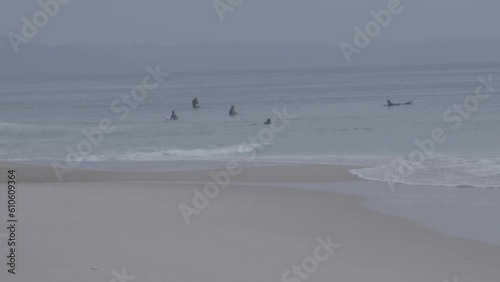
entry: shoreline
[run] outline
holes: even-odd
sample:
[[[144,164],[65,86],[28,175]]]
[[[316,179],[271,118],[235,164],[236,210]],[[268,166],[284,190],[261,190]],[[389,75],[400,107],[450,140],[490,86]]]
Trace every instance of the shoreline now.
[[[75,177],[74,174],[94,176],[97,181],[114,179],[110,175],[132,174],[141,180],[147,180],[142,176],[148,173],[152,179],[170,180],[159,176],[163,173],[167,173],[175,179],[179,179],[178,175],[172,173],[203,172],[226,170],[227,164],[235,164],[245,170],[257,170],[261,168],[284,167],[331,167],[333,171],[344,171],[347,167],[349,174],[349,179],[361,179],[387,183],[398,183],[413,186],[422,186],[491,189],[500,189],[500,175],[497,170],[498,160],[489,158],[471,158],[465,162],[456,156],[444,157],[434,163],[427,163],[417,169],[409,171],[404,170],[398,170],[394,163],[387,157],[375,156],[332,156],[332,160],[322,161],[316,158],[296,160],[263,159],[249,162],[237,159],[231,160],[214,159],[210,160],[197,160],[193,159],[162,161],[126,161],[82,162],[74,169],[63,163],[56,163],[61,166],[56,170],[51,168],[49,162],[40,160],[36,161],[6,161],[0,160],[0,167],[30,167],[32,171],[37,171],[39,176],[35,178],[31,172],[24,180],[39,182],[52,182],[59,181],[57,174],[65,181],[90,181],[89,177]],[[207,181],[207,178],[197,177],[203,181]],[[331,183],[338,180],[331,178]],[[269,181],[276,182],[276,178]]]
[[[162,172],[156,171],[127,172],[115,171],[101,171],[81,169],[76,169],[63,175],[63,182],[59,180],[53,168],[49,166],[29,165],[16,163],[0,162],[0,170],[16,169],[23,172],[18,181],[22,183],[97,182],[122,181],[161,181],[178,182],[182,181],[201,182],[214,181],[210,174],[211,172],[215,174],[222,171],[226,171],[227,168],[206,169],[179,171],[166,171]],[[285,178],[287,182],[296,183],[306,183],[347,181],[358,180],[359,178],[351,174],[349,170],[358,167],[352,166],[330,165],[278,165],[274,166],[252,167],[241,167],[241,172],[231,177],[231,181],[240,182],[281,182]],[[6,175],[2,174],[0,177],[0,181],[6,181]]]

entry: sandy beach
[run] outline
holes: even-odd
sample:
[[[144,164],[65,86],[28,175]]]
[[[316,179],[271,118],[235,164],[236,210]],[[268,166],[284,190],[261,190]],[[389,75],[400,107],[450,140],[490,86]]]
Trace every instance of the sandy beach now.
[[[2,183],[8,169],[16,168],[17,182],[17,256],[16,275],[9,274],[5,262],[0,273],[0,281],[47,282],[88,281],[92,282],[125,281],[151,282],[166,281],[407,281],[455,281],[494,282],[499,276],[500,246],[443,235],[413,222],[368,210],[363,207],[364,198],[337,193],[274,187],[266,187],[265,183],[277,182],[282,183],[328,183],[331,187],[357,179],[348,173],[349,167],[333,166],[297,166],[244,169],[224,188],[198,211],[193,188],[203,192],[203,187],[212,180],[208,171],[154,173],[120,173],[76,171],[68,175],[66,182],[56,181],[52,169],[2,163]],[[183,204],[199,212],[190,216],[188,225],[180,210]],[[6,230],[7,209],[2,207],[1,218],[2,230]],[[0,254],[7,254],[8,247],[2,238]],[[3,207],[7,199],[7,192],[4,188],[0,198]]]

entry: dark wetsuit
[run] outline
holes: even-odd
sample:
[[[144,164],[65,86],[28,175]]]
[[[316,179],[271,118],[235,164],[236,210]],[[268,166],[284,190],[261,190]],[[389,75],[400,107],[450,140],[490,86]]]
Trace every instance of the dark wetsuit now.
[[[229,112],[230,117],[231,116],[234,116],[238,114],[236,112],[234,106],[232,106]]]

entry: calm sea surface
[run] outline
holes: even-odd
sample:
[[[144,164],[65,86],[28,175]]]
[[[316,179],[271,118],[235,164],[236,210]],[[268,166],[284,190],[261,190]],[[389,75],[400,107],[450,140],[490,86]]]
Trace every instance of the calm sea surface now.
[[[366,168],[352,171],[363,178],[412,184],[487,187],[500,187],[500,65],[466,65],[381,67],[271,71],[199,73],[173,73],[157,88],[149,92],[147,98],[135,107],[129,107],[130,114],[122,120],[117,109],[111,110],[113,101],[129,94],[134,86],[141,85],[146,72],[126,75],[78,76],[73,75],[45,77],[24,76],[0,77],[0,159],[45,163],[56,161],[65,164],[68,155],[85,137],[81,130],[97,130],[102,119],[110,119],[116,127],[79,159],[87,167],[155,168],[167,163],[180,169],[197,168],[198,163],[230,160],[247,161],[255,153],[254,163],[311,163],[359,165]],[[276,127],[283,125],[272,110],[282,111],[285,106],[288,113],[295,116],[282,131],[273,133],[272,144],[263,144],[258,137],[266,126],[262,122],[272,117]],[[497,90],[476,105],[471,97],[480,84],[479,75],[487,79],[490,74],[493,80],[490,86]],[[437,127],[447,137],[443,143],[426,144],[431,154],[424,155],[415,142],[431,138]],[[394,102],[414,101],[412,106],[384,107],[388,99]],[[174,110],[179,115],[179,121],[166,121],[164,116]],[[195,110],[191,108],[191,99],[198,96],[202,108]],[[238,116],[232,118],[227,115],[231,105],[235,105]],[[453,106],[468,103],[461,115]],[[387,170],[398,177],[388,178]]]

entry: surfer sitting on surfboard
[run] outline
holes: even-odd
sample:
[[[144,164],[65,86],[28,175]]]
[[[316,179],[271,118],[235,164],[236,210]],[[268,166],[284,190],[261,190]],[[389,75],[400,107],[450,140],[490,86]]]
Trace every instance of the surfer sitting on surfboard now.
[[[236,113],[234,105],[232,105],[230,109],[229,114],[230,116],[234,116],[238,114]]]
[[[192,107],[195,109],[199,108],[198,103],[198,99],[196,96],[192,101]]]
[[[176,115],[175,111],[172,111],[172,113],[170,119],[171,120],[178,120],[178,116]]]

